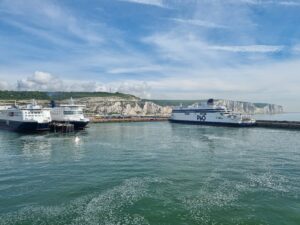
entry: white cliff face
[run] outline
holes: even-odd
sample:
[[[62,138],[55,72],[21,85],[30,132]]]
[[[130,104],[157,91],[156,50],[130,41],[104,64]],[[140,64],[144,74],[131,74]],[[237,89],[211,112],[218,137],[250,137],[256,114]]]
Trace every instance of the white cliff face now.
[[[100,97],[94,98],[86,98],[76,99],[76,103],[86,105],[86,111],[90,113],[102,115],[111,115],[115,114],[119,115],[130,116],[170,116],[171,112],[172,112],[172,108],[168,106],[163,107],[156,104],[152,102],[147,102],[149,101],[144,102],[137,98],[127,99],[118,98],[104,97]]]
[[[170,115],[172,111],[172,108],[169,106],[167,106],[163,107],[156,104],[152,102],[145,102],[143,109],[143,112],[146,114],[151,114],[156,115],[154,114],[165,115]]]
[[[283,113],[283,107],[279,105],[271,104],[257,104],[248,102],[244,102],[228,100],[216,99],[218,100],[214,100],[214,102],[216,105],[225,106],[230,110],[237,112],[251,114],[270,114]]]
[[[167,117],[171,115],[172,110],[172,106],[161,106],[150,101],[143,101],[138,98],[134,98],[126,99],[118,97],[91,97],[85,98],[76,99],[76,103],[86,105],[86,111],[89,113],[101,115],[111,115],[138,116],[165,116]],[[236,112],[251,114],[266,114],[283,113],[283,107],[278,105],[268,104],[258,104],[246,102],[242,102],[229,100],[215,100],[215,105],[224,105],[229,109]],[[63,102],[67,103],[67,100]]]

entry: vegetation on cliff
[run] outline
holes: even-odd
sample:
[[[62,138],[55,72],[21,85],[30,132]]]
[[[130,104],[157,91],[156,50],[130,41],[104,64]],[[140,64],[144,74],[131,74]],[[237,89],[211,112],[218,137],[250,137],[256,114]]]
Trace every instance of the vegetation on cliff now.
[[[114,93],[104,92],[50,92],[30,91],[0,91],[0,100],[25,100],[29,99],[46,100],[62,100],[72,98],[97,97],[118,97],[126,99],[129,98],[136,97],[132,95],[120,93],[118,92]]]
[[[92,113],[107,114],[142,115],[146,115],[150,114],[153,115],[160,114],[165,115],[171,113],[171,107],[180,105],[181,104],[185,107],[197,103],[206,102],[206,100],[151,100],[141,99],[132,95],[120,93],[96,92],[50,92],[28,91],[0,91],[0,102],[7,103],[15,100],[20,101],[24,100],[25,101],[32,99],[49,101],[52,100],[56,100],[61,103],[66,101],[72,97],[79,103],[86,105],[88,111]],[[219,99],[215,99],[215,105],[224,105],[229,109],[236,112],[256,114],[257,113],[283,113],[283,107],[275,104],[259,103],[254,103]]]

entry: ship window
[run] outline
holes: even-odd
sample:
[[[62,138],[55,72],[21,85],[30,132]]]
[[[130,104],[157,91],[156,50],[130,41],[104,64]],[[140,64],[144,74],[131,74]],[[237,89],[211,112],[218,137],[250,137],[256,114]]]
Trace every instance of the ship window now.
[[[76,114],[72,111],[64,111],[64,115],[71,115]]]
[[[82,111],[64,111],[64,115],[78,115],[82,114]]]
[[[187,111],[183,114],[187,115],[191,114]]]

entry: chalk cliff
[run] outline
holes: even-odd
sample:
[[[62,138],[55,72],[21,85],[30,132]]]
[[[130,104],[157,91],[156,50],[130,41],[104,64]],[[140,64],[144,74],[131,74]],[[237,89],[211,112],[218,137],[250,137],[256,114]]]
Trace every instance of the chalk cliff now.
[[[219,99],[217,100],[215,100],[215,104],[220,105],[224,105],[229,109],[234,111],[237,112],[252,114],[270,114],[283,113],[283,107],[279,105],[263,103],[255,103],[236,101]]]
[[[143,116],[149,115],[156,116],[170,116],[172,109],[170,106],[161,106],[149,101],[140,100],[139,98],[124,99],[120,98],[104,98],[100,97],[98,98],[85,98],[77,99],[76,102],[81,104],[85,104],[87,108],[86,109],[87,112],[102,115],[113,115],[138,116],[138,115]]]
[[[126,99],[118,97],[90,97],[84,98],[76,99],[76,103],[83,104],[87,105],[86,111],[90,113],[102,115],[112,115],[139,116],[137,115],[144,116],[148,115],[159,116],[170,116],[172,110],[172,106],[162,106],[146,100],[142,100],[138,98],[126,98]],[[214,104],[221,105],[225,105],[229,109],[238,112],[252,114],[268,114],[283,113],[283,107],[278,105],[270,104],[266,104],[245,102],[228,100],[217,99]],[[206,101],[205,99],[199,103]]]

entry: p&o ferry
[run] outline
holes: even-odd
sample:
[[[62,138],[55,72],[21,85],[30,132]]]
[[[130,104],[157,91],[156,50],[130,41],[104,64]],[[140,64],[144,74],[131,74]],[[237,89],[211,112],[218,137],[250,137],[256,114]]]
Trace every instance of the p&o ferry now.
[[[170,122],[184,123],[199,124],[207,125],[240,126],[240,127],[247,126],[254,126],[256,122],[250,115],[240,114],[242,113],[236,113],[228,109],[224,106],[219,106],[215,105],[213,99],[209,99],[207,102],[200,105],[198,104],[192,106],[186,107],[181,107],[183,106],[173,108],[171,117]]]

